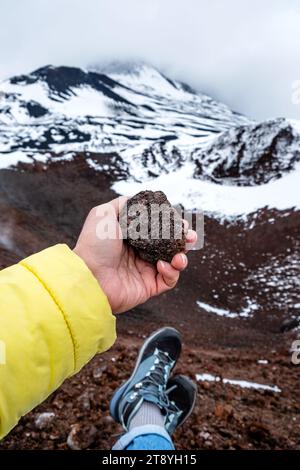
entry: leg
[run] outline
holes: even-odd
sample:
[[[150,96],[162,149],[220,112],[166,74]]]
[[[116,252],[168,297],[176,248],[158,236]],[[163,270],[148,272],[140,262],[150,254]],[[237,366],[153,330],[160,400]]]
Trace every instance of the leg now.
[[[179,334],[174,328],[164,328],[148,337],[141,349],[133,372],[130,378],[115,392],[110,405],[111,414],[116,421],[122,424],[127,433],[120,438],[113,448],[115,450],[136,450],[140,449],[155,450],[173,450],[174,447],[170,436],[179,425],[183,423],[191,413],[195,403],[196,395],[196,389],[195,384],[185,377],[181,376],[170,378],[170,374],[178,359],[181,351],[181,343]]]
[[[155,426],[142,426],[138,428],[125,434],[117,441],[112,450],[173,450],[175,449],[169,434],[162,428]]]
[[[143,435],[138,437],[134,439],[130,445],[125,450],[174,450],[174,446],[170,441],[163,437],[156,434],[149,434]]]

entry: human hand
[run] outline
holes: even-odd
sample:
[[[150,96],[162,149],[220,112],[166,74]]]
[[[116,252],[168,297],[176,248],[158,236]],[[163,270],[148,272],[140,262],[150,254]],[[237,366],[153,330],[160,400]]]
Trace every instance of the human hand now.
[[[145,302],[150,298],[174,288],[182,271],[187,267],[188,259],[184,252],[176,254],[170,263],[163,261],[158,261],[156,267],[140,258],[133,248],[123,241],[118,219],[119,214],[127,198],[121,197],[115,199],[108,203],[96,207],[91,210],[86,220],[74,250],[77,255],[81,257],[92,272],[106,295],[111,306],[113,313],[121,313]],[[196,231],[188,230],[186,235],[187,241],[187,249],[191,249],[195,245],[197,238]],[[111,236],[107,236],[107,227]]]

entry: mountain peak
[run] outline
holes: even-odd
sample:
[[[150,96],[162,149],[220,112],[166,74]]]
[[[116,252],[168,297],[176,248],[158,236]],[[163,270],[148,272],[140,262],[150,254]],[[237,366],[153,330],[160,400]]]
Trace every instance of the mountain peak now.
[[[91,70],[109,75],[113,74],[116,75],[120,74],[121,75],[126,75],[126,74],[130,75],[139,74],[143,68],[149,68],[153,69],[155,68],[143,61],[131,60],[133,61],[113,61],[105,62],[101,64],[93,64],[88,68]]]
[[[236,124],[248,122],[246,118],[236,115],[227,106],[199,93],[193,92],[189,87],[168,78],[154,67],[142,62],[113,63],[93,70],[86,70],[76,67],[46,65],[26,75],[15,76],[0,85],[0,91],[4,95],[0,108],[0,119],[2,123],[13,123],[24,124],[24,133],[28,132],[26,126],[33,120],[44,135],[43,126],[49,127],[49,118],[59,119],[61,124],[74,117],[84,120],[91,116],[98,119],[97,126],[102,126],[101,138],[98,142],[99,133],[94,126],[93,135],[97,133],[97,149],[102,148],[102,142],[114,141],[113,147],[118,149],[120,145],[125,149],[139,142],[147,149],[150,143],[172,141],[177,147],[189,147],[188,140],[194,146],[194,142],[220,132]],[[115,119],[122,119],[122,127],[117,129]],[[42,138],[43,146],[50,140]],[[62,142],[67,141],[63,137]]]

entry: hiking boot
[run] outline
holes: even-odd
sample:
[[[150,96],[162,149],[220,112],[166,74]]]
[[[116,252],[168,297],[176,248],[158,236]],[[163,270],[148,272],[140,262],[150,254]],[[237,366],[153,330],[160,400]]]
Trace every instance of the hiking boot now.
[[[165,327],[153,333],[145,342],[140,350],[132,375],[113,395],[110,405],[110,412],[112,417],[123,426],[125,430],[128,430],[132,419],[140,408],[144,401],[152,403],[160,408],[168,423],[170,419],[170,429],[172,429],[172,424],[175,418],[167,418],[174,413],[177,419],[177,412],[170,400],[177,395],[176,391],[180,389],[179,383],[175,382],[167,395],[167,386],[170,374],[176,363],[181,353],[181,341],[179,333],[176,329],[169,327]]]

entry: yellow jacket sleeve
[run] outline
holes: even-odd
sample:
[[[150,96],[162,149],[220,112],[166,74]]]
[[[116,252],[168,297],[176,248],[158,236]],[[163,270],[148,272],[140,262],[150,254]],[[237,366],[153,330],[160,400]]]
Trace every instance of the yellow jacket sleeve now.
[[[0,438],[7,434],[17,423],[19,418],[45,399],[52,392],[68,377],[80,370],[82,366],[98,352],[103,352],[115,342],[115,320],[107,299],[96,280],[83,261],[65,245],[57,245],[25,259],[18,264],[0,271]]]

